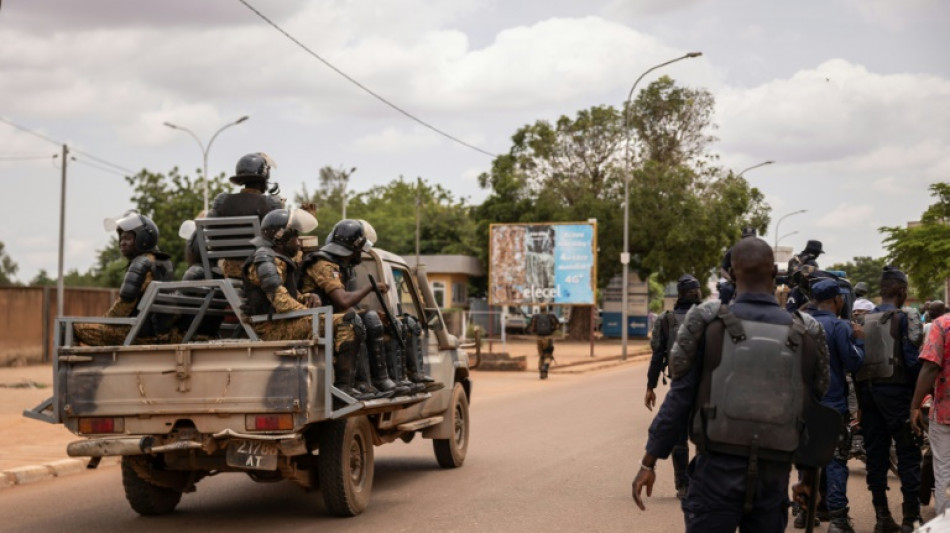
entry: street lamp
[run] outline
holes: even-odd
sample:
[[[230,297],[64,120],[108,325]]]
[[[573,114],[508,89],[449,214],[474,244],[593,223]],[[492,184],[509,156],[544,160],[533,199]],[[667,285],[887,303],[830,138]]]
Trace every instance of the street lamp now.
[[[691,52],[679,57],[654,66],[643,72],[636,80],[629,91],[628,96],[624,104],[625,157],[624,201],[623,234],[623,248],[620,259],[622,266],[622,318],[621,322],[622,340],[622,359],[627,360],[628,322],[628,288],[630,255],[629,250],[629,184],[631,177],[630,158],[629,154],[630,142],[629,110],[632,97],[639,82],[648,74],[657,69],[681,60],[701,56],[703,52]]]
[[[190,129],[167,122],[163,123],[165,126],[188,133],[198,144],[202,152],[203,160],[203,170],[204,188],[203,192],[204,202],[204,211],[207,212],[209,208],[209,197],[208,162],[208,156],[211,146],[215,139],[221,132],[230,127],[240,124],[250,118],[246,114],[233,122],[226,124],[217,130],[211,137],[207,145],[203,144],[196,134]]]
[[[800,232],[796,230],[781,236],[776,240],[776,249],[777,247],[779,242],[785,238],[799,233]]]
[[[775,230],[775,242],[774,249],[777,251],[778,243],[781,239],[779,237],[779,228],[782,221],[787,218],[791,216],[804,213],[808,211],[805,209],[792,212],[780,217],[776,223]],[[789,235],[786,235],[781,238],[783,238]]]
[[[748,171],[751,170],[764,166],[769,165],[774,163],[776,161],[770,160],[768,160],[753,166],[747,168],[741,171],[737,174],[737,177],[742,177],[743,174]]]

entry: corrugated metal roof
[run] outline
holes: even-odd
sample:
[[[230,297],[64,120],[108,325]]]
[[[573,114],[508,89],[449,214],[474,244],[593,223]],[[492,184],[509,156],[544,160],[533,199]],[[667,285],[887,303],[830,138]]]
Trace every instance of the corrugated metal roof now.
[[[463,255],[420,255],[419,260],[425,267],[427,272],[432,273],[457,274],[465,274],[471,276],[483,276],[485,273],[480,261],[476,257]],[[408,255],[404,257],[408,266],[412,267],[416,266],[416,255]]]

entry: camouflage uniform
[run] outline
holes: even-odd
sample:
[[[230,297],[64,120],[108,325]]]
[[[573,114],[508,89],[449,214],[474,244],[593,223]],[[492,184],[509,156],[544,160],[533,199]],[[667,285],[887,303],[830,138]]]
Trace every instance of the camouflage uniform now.
[[[91,346],[109,346],[122,345],[132,326],[123,325],[101,324],[90,323],[86,324],[79,323],[73,325],[75,338],[81,343]],[[104,316],[109,317],[131,317],[137,315],[137,306],[141,297],[153,279],[153,272],[147,272],[139,288],[138,295],[134,300],[124,300],[120,297],[115,300],[110,308]],[[141,337],[134,339],[134,344],[152,344],[158,340],[155,336]],[[153,253],[145,253],[147,257],[153,264],[160,261]],[[166,334],[162,340],[168,341],[170,336]]]
[[[256,324],[252,327],[262,340],[300,340],[312,338],[312,317],[308,316],[291,319],[271,320]],[[273,294],[267,294],[267,298],[273,307],[274,314],[279,314],[308,308],[302,303],[305,296],[303,292],[294,297],[286,287],[289,275],[293,277],[294,266],[278,255],[274,258],[278,273],[283,284]],[[246,278],[248,282],[259,287],[260,283],[256,265],[252,262],[246,267]]]
[[[339,265],[324,259],[318,259],[315,263],[309,264],[303,274],[300,286],[301,293],[317,293],[327,304],[332,303],[329,299],[329,294],[338,289],[345,290]],[[334,350],[338,352],[344,343],[355,341],[358,337],[352,323],[343,321],[344,310],[334,308],[333,321],[333,328]]]
[[[553,352],[554,348],[553,333],[556,332],[559,322],[557,316],[552,313],[534,314],[529,325],[529,332],[538,334],[537,341],[537,348],[539,359],[538,367],[542,380],[547,377],[548,368],[554,360]]]

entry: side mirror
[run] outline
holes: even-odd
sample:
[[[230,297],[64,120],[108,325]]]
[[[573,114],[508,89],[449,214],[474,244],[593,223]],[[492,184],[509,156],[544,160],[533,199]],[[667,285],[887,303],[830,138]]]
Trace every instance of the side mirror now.
[[[444,328],[444,324],[440,318],[439,313],[437,309],[426,309],[426,320],[428,329],[435,331],[440,331]]]

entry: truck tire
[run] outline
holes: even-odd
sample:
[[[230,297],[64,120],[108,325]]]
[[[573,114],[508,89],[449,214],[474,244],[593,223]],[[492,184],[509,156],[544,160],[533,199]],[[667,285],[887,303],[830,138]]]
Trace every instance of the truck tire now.
[[[173,511],[181,499],[182,491],[157,486],[142,478],[131,464],[132,459],[128,457],[123,457],[121,465],[123,485],[126,498],[133,510],[142,515],[149,516],[167,514]]]
[[[365,415],[341,420],[330,421],[320,428],[319,454],[317,466],[320,489],[328,512],[338,516],[354,516],[360,514],[369,505],[374,476],[374,454],[372,428]]]
[[[433,439],[433,447],[438,464],[443,468],[456,468],[462,466],[465,459],[469,437],[469,412],[467,396],[464,389],[460,383],[455,383],[448,413],[453,431],[453,436],[448,439]]]

